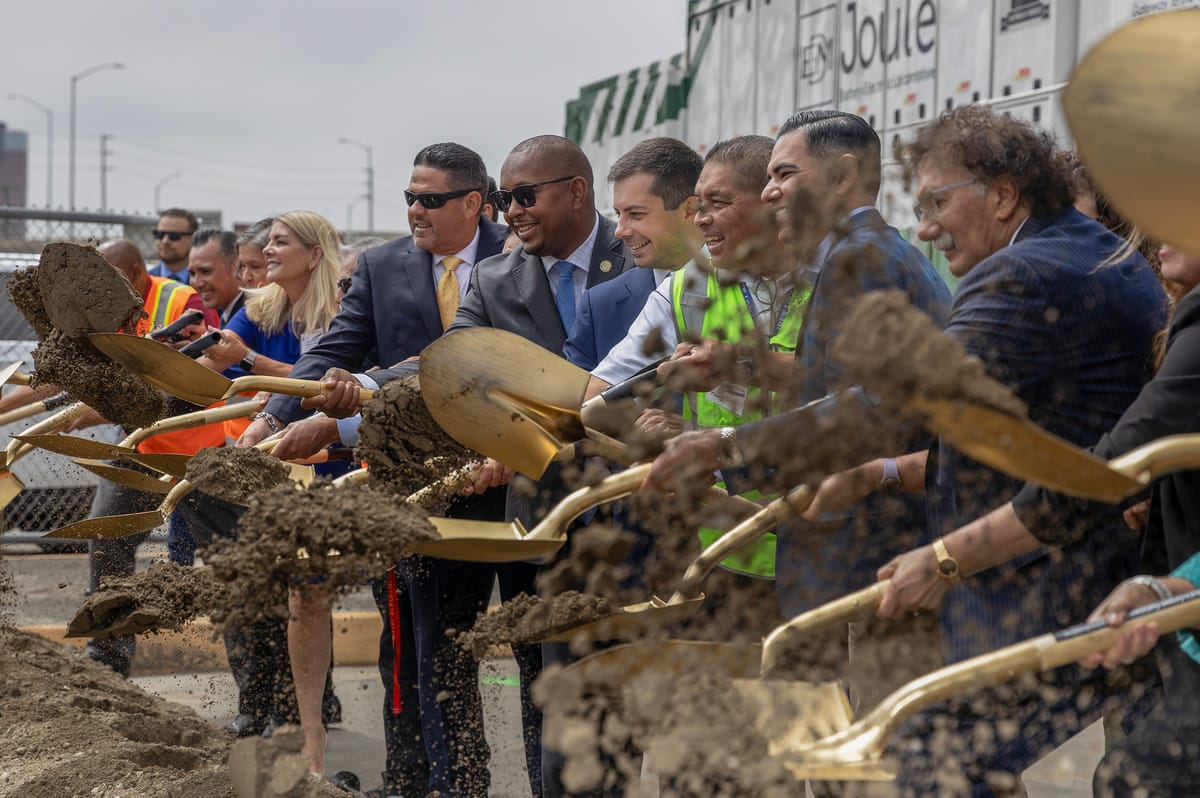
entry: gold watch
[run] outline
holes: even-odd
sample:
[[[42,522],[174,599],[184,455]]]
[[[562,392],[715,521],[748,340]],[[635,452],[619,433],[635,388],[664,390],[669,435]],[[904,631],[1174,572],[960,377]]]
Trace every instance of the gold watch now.
[[[950,555],[944,542],[943,538],[939,537],[932,542],[932,547],[938,562],[938,575],[950,583],[955,584],[959,582],[961,578],[958,561]]]

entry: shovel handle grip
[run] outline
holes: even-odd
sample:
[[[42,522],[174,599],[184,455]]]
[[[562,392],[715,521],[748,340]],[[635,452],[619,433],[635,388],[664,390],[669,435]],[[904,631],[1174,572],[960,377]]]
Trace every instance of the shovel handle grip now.
[[[190,358],[195,359],[199,357],[206,349],[214,345],[221,340],[220,332],[214,331],[205,334],[178,350],[182,354]]]
[[[73,421],[90,411],[89,407],[81,402],[75,402],[51,416],[31,426],[22,433],[26,435],[55,433],[69,425]],[[36,447],[31,444],[26,444],[14,439],[6,447],[7,460],[9,464],[32,451]]]
[[[249,417],[261,410],[262,404],[252,401],[234,403],[187,413],[160,420],[149,426],[134,431],[121,442],[122,446],[132,447],[148,438],[166,432],[192,428],[239,418]]]
[[[147,336],[155,340],[174,342],[180,339],[177,334],[187,327],[203,320],[203,311],[193,309],[184,312],[173,322],[150,332]]]
[[[321,396],[327,392],[323,382],[314,380],[304,380],[282,377],[259,376],[255,375],[238,378],[234,380],[228,394],[251,390],[258,390],[303,398]],[[362,388],[359,393],[359,401],[364,404],[372,399],[376,392],[370,389]]]
[[[645,463],[607,477],[595,485],[574,491],[557,504],[534,528],[524,539],[529,540],[558,536],[562,534],[571,521],[588,510],[603,503],[627,496],[636,491],[644,481],[653,463]]]
[[[890,585],[890,580],[883,580],[868,587],[831,601],[800,614],[770,632],[764,640],[762,653],[761,668],[763,674],[770,673],[779,665],[789,649],[789,643],[798,636],[828,628],[834,625],[848,623],[877,608]]]
[[[1109,467],[1142,484],[1148,484],[1164,474],[1177,470],[1194,469],[1200,467],[1200,434],[1182,434],[1167,436],[1138,447],[1121,456],[1109,461]]]

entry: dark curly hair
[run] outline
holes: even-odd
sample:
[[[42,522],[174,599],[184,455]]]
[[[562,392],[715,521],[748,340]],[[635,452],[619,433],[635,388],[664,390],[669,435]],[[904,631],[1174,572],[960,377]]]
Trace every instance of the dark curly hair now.
[[[1029,202],[1033,216],[1054,217],[1073,205],[1075,190],[1075,180],[1069,167],[1058,156],[1058,148],[1052,134],[1034,127],[1030,123],[980,105],[967,105],[942,112],[937,119],[919,130],[915,140],[903,150],[907,166],[915,171],[926,157],[946,157],[961,164],[986,186],[1003,175],[1013,180],[1023,201]]]

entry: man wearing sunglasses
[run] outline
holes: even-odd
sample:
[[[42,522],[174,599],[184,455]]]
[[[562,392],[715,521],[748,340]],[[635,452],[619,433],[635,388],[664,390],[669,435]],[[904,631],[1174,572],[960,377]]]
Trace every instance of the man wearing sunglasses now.
[[[481,214],[488,172],[477,153],[454,142],[426,146],[417,154],[405,196],[410,235],[362,252],[329,332],[295,364],[290,376],[377,387],[372,377],[362,373],[371,363],[397,364],[415,356],[447,329],[482,260],[501,251],[506,230]],[[485,795],[488,789],[488,750],[484,741],[477,664],[443,632],[449,628],[467,628],[487,605],[494,573],[490,565],[410,558],[396,564],[394,575],[374,582],[373,591],[384,622],[379,669],[384,686],[384,727],[387,758],[380,795],[424,795],[433,791],[446,796]],[[284,424],[290,425],[276,452],[285,459],[310,454],[339,440],[351,446],[357,439],[357,418],[301,419],[309,408],[344,416],[322,398],[311,402],[276,396],[238,442],[250,446]],[[448,516],[497,521],[503,513],[503,489],[456,501]]]
[[[612,279],[634,266],[634,258],[615,232],[616,225],[596,212],[592,168],[585,154],[574,142],[559,136],[543,135],[519,143],[506,158],[492,199],[522,243],[510,253],[486,260],[472,273],[470,290],[450,331],[474,327],[493,327],[515,333],[560,356],[575,320],[576,309],[585,289]],[[552,465],[533,491],[509,489],[505,518],[532,524],[567,491],[558,468]],[[561,795],[560,776],[561,759],[543,747],[541,788],[534,795]],[[475,490],[508,482],[513,471],[491,460],[476,482]],[[522,703],[532,703],[528,691],[535,674],[522,667]],[[523,563],[505,567],[525,570],[528,585],[525,592],[534,593],[534,569]],[[540,716],[535,726],[526,722],[527,747],[540,737]],[[558,652],[543,646],[542,659],[555,660]]]
[[[195,215],[183,208],[170,208],[162,212],[153,232],[156,252],[160,258],[160,262],[149,270],[150,275],[174,280],[189,285],[188,259],[192,244],[192,235],[198,230],[199,224]]]

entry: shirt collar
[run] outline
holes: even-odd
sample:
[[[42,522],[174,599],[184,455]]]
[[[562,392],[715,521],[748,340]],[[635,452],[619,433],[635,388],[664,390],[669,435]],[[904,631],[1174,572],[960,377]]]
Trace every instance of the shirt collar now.
[[[469,266],[473,266],[476,262],[480,233],[479,227],[477,226],[473,237],[468,245],[453,255]],[[435,266],[440,265],[445,258],[450,256],[449,254],[439,255],[434,254],[433,258]]]

